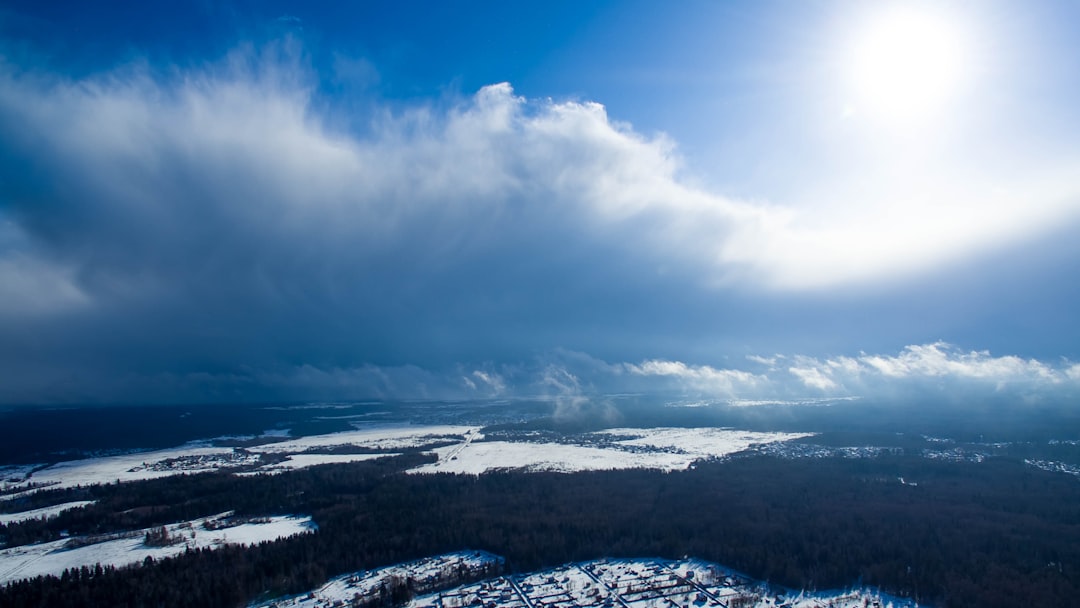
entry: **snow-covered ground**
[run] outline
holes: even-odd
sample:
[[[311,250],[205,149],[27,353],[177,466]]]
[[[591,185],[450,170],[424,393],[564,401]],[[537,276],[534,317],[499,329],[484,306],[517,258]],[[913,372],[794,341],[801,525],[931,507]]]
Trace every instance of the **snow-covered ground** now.
[[[812,433],[767,433],[708,427],[697,428],[619,428],[602,431],[602,433],[615,436],[630,436],[635,437],[618,441],[623,446],[643,446],[669,451],[683,451],[704,457],[717,457],[744,450],[754,445],[788,441],[810,436]]]
[[[367,598],[379,593],[380,587],[390,584],[392,580],[406,581],[411,580],[415,587],[437,586],[464,572],[470,575],[497,572],[502,568],[503,558],[481,551],[463,551],[446,554],[369,571],[361,571],[334,578],[318,589],[296,596],[278,599],[258,605],[268,608],[312,608],[335,605],[339,601],[349,604],[356,597]]]
[[[261,467],[254,472],[255,474],[264,473],[276,473],[325,464],[336,464],[368,460],[399,455],[394,453],[386,454],[380,453],[376,454],[291,454],[285,461]]]
[[[215,516],[166,526],[169,537],[175,539],[176,543],[158,547],[144,544],[145,535],[150,529],[145,529],[91,539],[79,537],[0,550],[0,584],[25,578],[51,574],[60,575],[65,569],[98,564],[120,566],[141,562],[147,557],[158,559],[183,553],[188,548],[216,547],[226,544],[250,545],[307,532],[315,528],[310,517],[286,516],[267,518],[263,521],[224,527],[228,512]],[[93,540],[102,541],[78,546]]]
[[[714,563],[693,559],[674,561],[654,559],[602,560],[577,563],[535,573],[496,577],[416,597],[407,605],[411,608],[459,608],[475,606],[507,608],[561,608],[584,607],[609,608],[726,608],[736,605],[752,608],[915,608],[917,604],[868,589],[805,593],[768,585]],[[462,552],[338,577],[310,593],[263,603],[262,608],[311,608],[347,605],[355,599],[372,599],[381,586],[411,581],[419,588],[449,580],[462,563],[469,574],[481,574],[484,568],[502,567],[502,559],[486,553]]]
[[[4,465],[0,466],[0,489],[4,489],[11,485],[21,481],[35,469],[42,465],[34,464],[23,464],[19,465]]]
[[[410,604],[410,608],[454,608],[470,606],[490,606],[532,608],[553,606],[560,608],[621,606],[625,608],[726,608],[736,603],[747,608],[769,608],[783,606],[791,608],[914,608],[915,603],[887,596],[868,589],[812,593],[802,593],[766,585],[716,564],[690,559],[675,562],[655,559],[603,560],[574,564],[527,575],[497,578],[416,598]]]
[[[803,434],[777,433],[761,433],[718,428],[666,428],[634,429],[609,429],[598,434],[609,436],[612,440],[590,445],[578,445],[559,443],[515,441],[479,441],[479,436],[462,444],[435,449],[439,461],[420,466],[410,471],[416,473],[449,473],[476,474],[499,469],[521,469],[531,471],[573,471],[648,468],[666,470],[686,469],[696,460],[722,456],[747,449],[752,445],[786,441],[807,436]]]
[[[142,480],[180,474],[227,470],[245,475],[275,473],[323,464],[351,462],[397,455],[387,451],[430,448],[439,461],[417,467],[409,472],[477,474],[494,469],[518,469],[528,471],[571,471],[647,468],[666,470],[687,469],[695,460],[719,457],[749,448],[808,436],[795,433],[761,433],[719,428],[617,428],[581,437],[578,443],[557,443],[524,435],[517,441],[485,441],[480,427],[448,425],[382,425],[353,431],[297,438],[245,448],[213,447],[201,442],[170,449],[64,462],[37,470],[30,467],[11,469],[2,484],[10,493],[0,496],[0,502],[40,490]],[[349,449],[381,451],[377,453],[341,454],[313,453]],[[266,462],[282,456],[287,458],[281,462]]]
[[[461,437],[468,433],[478,431],[480,427],[470,426],[438,425],[429,426],[417,425],[380,425],[375,427],[329,434],[303,437],[249,448],[252,452],[273,453],[296,453],[315,448],[329,448],[343,446],[349,446],[385,450],[395,450],[420,447],[451,441],[461,441]]]
[[[1064,473],[1075,476],[1080,477],[1080,466],[1072,465],[1063,462],[1032,459],[1025,459],[1024,461],[1027,465],[1047,471],[1054,472]]]
[[[825,446],[809,443],[794,442],[790,443],[777,443],[755,446],[754,451],[760,454],[789,459],[824,458],[840,458],[849,459],[876,458],[886,455],[902,456],[905,452],[904,448],[894,447],[864,446],[845,446],[839,447]]]
[[[12,491],[0,496],[0,501],[8,500],[41,490],[142,480],[181,474],[240,469],[253,473],[263,472],[274,473],[322,464],[350,462],[397,455],[392,453],[372,454],[306,454],[306,450],[327,450],[344,447],[378,450],[417,448],[454,441],[462,443],[465,436],[475,434],[480,427],[464,426],[427,426],[393,425],[346,432],[304,437],[242,449],[238,448],[208,446],[206,442],[196,442],[175,448],[63,462],[38,470],[32,465],[7,468],[0,489]],[[275,456],[289,455],[284,462],[260,465],[263,454]]]
[[[6,525],[12,523],[37,519],[53,517],[64,511],[95,503],[95,501],[73,501],[52,506],[26,511],[14,513],[0,513],[0,524]]]
[[[43,489],[53,489],[149,479],[185,473],[194,473],[242,468],[244,474],[275,473],[322,464],[358,461],[396,455],[392,453],[338,454],[310,454],[309,450],[332,450],[337,447],[387,451],[450,444],[432,449],[439,461],[411,470],[417,473],[441,472],[475,474],[495,469],[519,469],[529,471],[570,471],[648,468],[667,470],[685,469],[697,459],[721,456],[746,449],[750,446],[790,440],[806,434],[760,433],[714,428],[613,429],[596,434],[600,441],[578,445],[537,441],[485,441],[478,426],[446,426],[386,425],[351,431],[304,437],[247,448],[212,447],[200,442],[176,448],[59,463],[30,473],[33,467],[12,468],[3,482],[5,490],[24,490],[0,496],[1,501]],[[288,457],[285,461],[260,465],[262,455]]]
[[[505,469],[519,469],[529,471],[577,471],[622,469],[638,467],[672,470],[686,467],[692,459],[683,454],[661,453],[637,453],[620,451],[615,449],[550,443],[515,442],[493,441],[489,442],[475,442],[460,450],[455,446],[437,449],[438,461],[411,469],[411,473],[442,473],[479,474],[487,471]]]
[[[7,482],[7,488],[27,487],[31,492],[37,489],[54,489],[157,478],[184,473],[191,473],[217,470],[225,466],[235,466],[235,451],[231,448],[222,448],[189,445],[171,449],[62,462],[32,473],[29,477],[17,482]],[[0,499],[9,499],[23,495],[19,493],[3,495]]]

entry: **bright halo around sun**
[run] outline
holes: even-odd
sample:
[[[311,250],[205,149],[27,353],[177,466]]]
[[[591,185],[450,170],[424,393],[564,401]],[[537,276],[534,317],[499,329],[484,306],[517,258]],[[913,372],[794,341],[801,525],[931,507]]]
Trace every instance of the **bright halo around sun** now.
[[[909,6],[887,10],[869,19],[860,27],[850,50],[850,73],[853,111],[900,127],[929,118],[938,113],[958,91],[968,68],[963,31],[943,15]]]

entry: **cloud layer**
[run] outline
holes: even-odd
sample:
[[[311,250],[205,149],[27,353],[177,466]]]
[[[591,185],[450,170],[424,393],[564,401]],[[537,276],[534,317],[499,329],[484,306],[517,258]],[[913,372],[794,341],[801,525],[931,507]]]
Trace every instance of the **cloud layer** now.
[[[737,399],[774,398],[787,396],[830,397],[846,397],[894,395],[905,391],[931,389],[944,394],[954,390],[960,398],[973,392],[1007,392],[1038,395],[1051,399],[1080,389],[1078,365],[1067,361],[1055,365],[1042,361],[1009,355],[995,356],[987,351],[966,351],[940,341],[935,343],[907,346],[895,355],[862,353],[857,356],[822,358],[800,355],[749,356],[747,369],[718,369],[705,365],[694,366],[676,361],[648,361],[640,365],[624,364],[630,374],[675,379],[674,386],[688,392]]]
[[[673,142],[613,121],[599,103],[524,99],[505,83],[484,87],[471,97],[395,108],[375,104],[365,117],[319,95],[318,76],[305,67],[302,52],[282,44],[238,51],[218,63],[185,69],[135,65],[78,79],[6,63],[0,65],[0,365],[6,369],[0,400],[91,400],[171,394],[200,399],[315,393],[440,394],[460,391],[496,394],[508,390],[504,380],[484,370],[443,373],[456,362],[522,360],[563,347],[633,357],[646,352],[675,353],[679,336],[697,332],[696,323],[737,325],[725,315],[744,292],[788,293],[863,280],[939,261],[942,243],[965,241],[944,233],[918,245],[891,237],[881,250],[872,234],[849,231],[843,226],[816,227],[793,208],[730,199],[694,186],[682,173]],[[956,358],[938,344],[890,358],[792,359],[786,370],[809,390],[842,390],[869,376],[906,377],[948,364],[952,375],[973,369],[988,376],[1035,374],[1034,362],[993,360],[994,369],[978,354]],[[619,378],[668,378],[723,392],[761,391],[773,380],[760,373],[647,359],[620,367]],[[974,241],[997,236],[1001,222]],[[1069,373],[1047,369],[1048,378]]]

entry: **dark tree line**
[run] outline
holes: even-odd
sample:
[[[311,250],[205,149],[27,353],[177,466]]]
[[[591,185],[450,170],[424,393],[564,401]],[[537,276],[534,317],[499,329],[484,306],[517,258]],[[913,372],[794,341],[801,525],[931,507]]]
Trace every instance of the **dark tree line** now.
[[[687,472],[625,471],[566,474],[493,473],[477,477],[401,475],[396,471],[424,457],[413,457],[318,467],[270,477],[238,478],[220,474],[180,477],[89,490],[101,502],[63,518],[7,527],[9,538],[46,538],[62,529],[89,534],[157,525],[232,509],[243,515],[311,513],[320,529],[315,533],[253,547],[195,551],[140,567],[89,569],[9,584],[0,593],[1,606],[240,606],[258,598],[305,591],[339,574],[466,548],[484,549],[506,557],[511,570],[524,571],[597,557],[695,556],[723,563],[762,579],[788,586],[827,589],[863,582],[943,607],[1067,605],[1080,595],[1080,483],[1070,477],[1033,470],[1013,461],[992,459],[982,464],[943,463],[908,457],[784,461],[761,457],[705,464]],[[900,484],[900,475],[919,486]]]

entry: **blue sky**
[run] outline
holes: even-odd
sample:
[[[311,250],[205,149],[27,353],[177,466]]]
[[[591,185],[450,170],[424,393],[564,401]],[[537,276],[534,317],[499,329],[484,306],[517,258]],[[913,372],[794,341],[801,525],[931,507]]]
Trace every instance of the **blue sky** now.
[[[874,396],[925,383],[946,390],[1016,391],[1022,397],[1073,395],[1080,381],[1080,288],[1076,279],[1080,222],[1080,57],[1072,30],[1080,15],[1075,3],[686,2],[400,3],[5,3],[0,23],[0,402],[205,401],[370,397],[455,397],[626,390],[674,390],[728,398]]]

